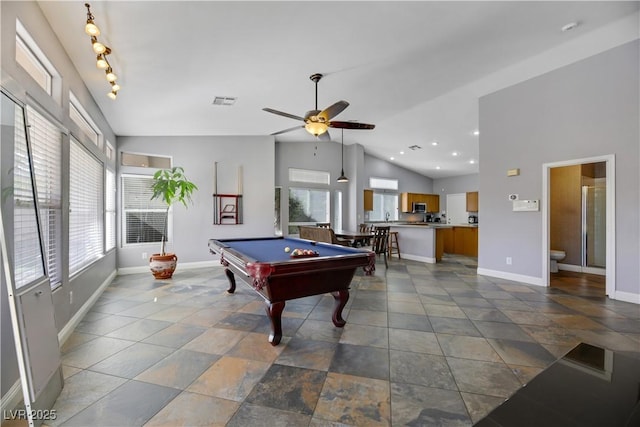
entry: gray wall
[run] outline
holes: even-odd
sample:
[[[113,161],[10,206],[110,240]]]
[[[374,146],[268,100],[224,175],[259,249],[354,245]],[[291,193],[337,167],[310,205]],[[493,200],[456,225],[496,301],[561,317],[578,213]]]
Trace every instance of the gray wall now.
[[[464,175],[444,178],[434,179],[433,184],[434,193],[440,195],[440,211],[446,211],[446,195],[451,194],[456,194],[477,191],[479,190],[479,181],[480,179],[479,174],[470,174],[468,175]]]
[[[521,199],[542,199],[542,165],[546,163],[614,154],[616,158],[616,262],[617,290],[639,295],[639,183],[639,44],[638,40],[480,98],[480,209],[482,221],[479,237],[479,268],[540,278],[542,273],[542,212],[513,212],[506,196],[510,193],[518,193]],[[520,176],[508,178],[505,173],[512,168],[520,168]],[[506,256],[513,257],[513,265],[505,265]]]
[[[175,252],[179,259],[178,264],[208,261],[213,261],[207,245],[209,238],[254,237],[275,235],[272,215],[274,200],[274,167],[275,161],[274,138],[270,136],[152,136],[118,136],[118,158],[122,152],[139,153],[172,157],[173,165],[184,167],[186,176],[199,187],[193,198],[193,204],[186,208],[180,204],[173,207],[173,240],[167,247],[167,251]],[[237,165],[243,165],[243,225],[213,225],[213,164],[215,160],[219,164],[218,192],[237,191]],[[148,258],[143,259],[141,255],[144,251],[150,255],[159,251],[159,244],[143,244],[123,246],[120,234],[118,240],[118,268],[148,266]],[[151,174],[156,170],[146,168],[118,167],[118,178],[122,173]],[[232,174],[222,174],[226,166],[232,170]],[[118,224],[120,220],[120,199],[118,205]],[[121,179],[118,179],[118,191],[121,191]]]
[[[36,2],[19,2],[1,1],[0,6],[1,23],[0,30],[2,78],[2,86],[21,101],[36,104],[48,112],[51,117],[76,136],[80,135],[76,126],[69,118],[69,91],[72,91],[99,127],[106,139],[115,145],[115,136],[66,53],[48,24]],[[63,268],[63,283],[53,293],[54,310],[56,325],[60,331],[115,269],[115,250],[112,251],[73,278],[68,277],[68,270]],[[56,85],[58,89],[54,97],[49,96],[15,61],[16,18],[21,21],[40,48],[45,52],[62,78]],[[8,309],[6,285],[3,277],[1,293],[2,327],[1,334],[2,360],[0,393],[3,397],[9,389],[20,377],[15,356],[13,336],[8,319]],[[91,142],[85,145],[96,157],[115,170],[115,160],[109,161]],[[63,140],[63,154],[68,153],[69,135],[64,135]],[[68,215],[63,215],[63,230],[68,230]],[[68,188],[63,186],[63,201],[68,199]],[[63,266],[67,264],[66,252],[63,248],[62,259]],[[70,305],[69,292],[74,291],[74,303]],[[68,176],[64,175],[63,184],[68,183]],[[85,36],[81,30],[79,37]]]

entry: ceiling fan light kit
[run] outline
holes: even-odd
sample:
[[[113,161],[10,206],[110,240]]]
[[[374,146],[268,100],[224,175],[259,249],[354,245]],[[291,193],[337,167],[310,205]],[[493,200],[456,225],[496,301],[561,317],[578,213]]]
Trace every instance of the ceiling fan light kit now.
[[[95,25],[94,18],[90,10],[90,4],[85,2],[85,6],[87,9],[87,18],[85,28],[85,33],[90,36],[93,51],[97,55],[96,60],[96,65],[98,69],[105,70],[107,80],[111,86],[111,90],[107,94],[108,97],[115,100],[120,87],[116,82],[117,77],[112,68],[106,56],[112,53],[111,49],[109,47],[98,41],[97,36],[101,34],[99,28]]]
[[[343,100],[337,102],[323,110],[318,110],[318,83],[324,75],[317,73],[310,75],[310,78],[315,84],[315,109],[309,111],[302,117],[276,110],[269,108],[263,108],[264,111],[296,120],[302,121],[306,124],[272,133],[271,135],[276,135],[296,130],[300,128],[305,128],[311,134],[321,139],[330,140],[328,128],[355,129],[361,129],[370,130],[375,128],[376,125],[345,121],[331,121],[331,119],[339,114],[350,105],[349,103]]]

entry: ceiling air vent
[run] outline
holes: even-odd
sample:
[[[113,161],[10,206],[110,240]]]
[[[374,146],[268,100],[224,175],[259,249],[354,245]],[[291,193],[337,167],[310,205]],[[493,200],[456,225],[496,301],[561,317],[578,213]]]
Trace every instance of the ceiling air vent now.
[[[213,105],[226,106],[231,106],[235,104],[237,98],[233,97],[221,96],[216,96],[213,101],[212,103]]]
[[[413,146],[409,146],[408,148],[415,151],[416,150],[422,149],[423,148],[417,145],[411,145]]]

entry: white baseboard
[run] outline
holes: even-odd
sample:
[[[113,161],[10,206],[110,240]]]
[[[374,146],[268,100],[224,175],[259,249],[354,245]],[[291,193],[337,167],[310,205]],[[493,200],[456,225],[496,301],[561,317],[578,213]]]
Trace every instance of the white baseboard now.
[[[610,298],[622,301],[636,304],[640,304],[640,294],[636,294],[627,292],[618,291],[614,291],[614,295],[612,297],[610,294]]]
[[[523,275],[507,272],[481,268],[477,268],[477,274],[487,276],[499,278],[514,281],[520,282],[532,285],[541,286],[545,286],[541,278],[532,276]]]
[[[71,335],[77,326],[82,320],[86,314],[93,306],[97,300],[102,294],[105,289],[106,289],[116,276],[117,272],[114,270],[103,282],[100,286],[65,325],[58,334],[58,339],[60,347],[61,347]]]
[[[19,378],[8,391],[1,398],[0,410],[3,415],[8,413],[11,410],[15,409],[22,400],[23,396],[21,384],[21,380]]]
[[[219,264],[219,259],[215,259],[211,261],[205,261],[185,263],[179,262],[177,266],[176,271],[183,269],[185,270],[189,269],[193,269],[209,267],[213,267]],[[138,266],[136,267],[131,267],[119,268],[117,272],[119,276],[120,275],[138,274],[143,273],[147,273],[151,274],[150,270],[148,266]]]
[[[598,275],[605,276],[606,274],[606,269],[593,267],[584,267],[575,265],[558,263],[558,269],[561,270],[581,273],[585,273]]]
[[[435,258],[419,256],[415,255],[407,254],[402,254],[402,259],[405,259],[433,264],[437,263]]]

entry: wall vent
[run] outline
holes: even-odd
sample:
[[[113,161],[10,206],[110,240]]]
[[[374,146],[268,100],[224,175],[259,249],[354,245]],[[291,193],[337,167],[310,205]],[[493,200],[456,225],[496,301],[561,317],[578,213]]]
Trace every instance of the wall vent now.
[[[235,104],[237,98],[235,97],[221,96],[216,96],[213,101],[212,103],[213,105],[226,106],[231,106]]]
[[[413,146],[409,146],[408,148],[415,151],[416,150],[422,149],[422,147],[417,145],[411,145]]]

